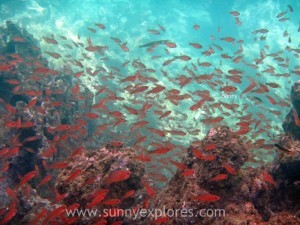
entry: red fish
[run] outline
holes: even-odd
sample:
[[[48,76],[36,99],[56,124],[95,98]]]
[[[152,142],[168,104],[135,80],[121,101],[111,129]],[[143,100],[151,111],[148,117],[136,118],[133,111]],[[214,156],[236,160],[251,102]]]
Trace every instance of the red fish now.
[[[153,223],[158,224],[163,224],[169,221],[171,219],[167,216],[162,216],[164,217],[160,217],[154,220],[153,219]]]
[[[13,201],[10,205],[8,212],[2,219],[0,222],[1,225],[7,224],[7,222],[9,222],[15,215],[17,213],[16,208],[16,203],[14,202]]]
[[[77,83],[75,84],[74,84],[73,88],[71,90],[73,94],[77,95],[80,91],[80,87],[78,83]]]
[[[271,97],[267,95],[266,96],[271,104],[273,105],[277,104],[275,100]]]
[[[31,222],[30,220],[30,224],[33,225],[37,225],[40,219],[44,217],[48,212],[47,209],[42,209],[35,217]]]
[[[123,147],[124,143],[125,142],[116,141],[112,141],[111,140],[110,145],[114,147],[119,148]]]
[[[65,213],[66,206],[64,205],[62,205],[58,207],[51,211],[53,212],[49,213],[48,217],[46,217],[46,218],[43,222],[42,224],[47,224],[53,219],[56,217],[59,217],[64,211]]]
[[[147,128],[149,131],[159,136],[164,137],[166,136],[164,132],[160,130],[153,128]]]
[[[241,14],[237,11],[231,11],[230,14],[234,16],[239,16]]]
[[[9,104],[5,104],[5,107],[7,111],[8,111],[10,115],[12,115],[16,113],[16,109],[11,105]]]
[[[224,118],[222,117],[209,117],[207,118],[202,120],[202,123],[207,124],[213,124],[221,122]]]
[[[226,37],[219,39],[227,42],[233,42],[236,40],[234,38],[230,37]]]
[[[193,26],[194,30],[199,30],[200,28],[201,27],[197,24],[196,24]]]
[[[173,58],[178,59],[179,59],[183,61],[187,61],[191,60],[191,57],[190,57],[186,55],[182,55],[180,56],[176,56]]]
[[[228,175],[226,174],[219,174],[209,180],[210,181],[217,181],[224,180],[228,178]]]
[[[170,48],[176,48],[177,47],[176,43],[172,42],[166,42],[165,45]]]
[[[50,37],[52,38],[44,37],[43,38],[47,43],[52,44],[58,44],[58,42],[52,37],[54,36]]]
[[[217,201],[221,198],[219,196],[210,194],[208,193],[204,194],[202,194],[195,197],[196,200],[204,202],[209,202],[207,203]]]
[[[148,184],[149,183],[144,180],[142,180],[142,182],[145,188],[147,193],[150,197],[154,197],[155,193],[155,192],[152,187]]]
[[[35,106],[38,100],[38,98],[34,98],[27,104],[26,108],[30,108],[34,106]]]
[[[186,177],[191,176],[195,174],[195,170],[193,169],[187,169],[187,168],[182,172],[181,173],[182,175]]]
[[[95,113],[86,113],[85,116],[90,119],[95,119],[99,118],[99,115]]]
[[[147,162],[151,161],[151,157],[150,157],[146,155],[138,155],[133,158],[135,159],[142,162]]]
[[[135,192],[135,190],[131,190],[127,192],[126,192],[122,198],[120,199],[122,200],[126,199],[130,197],[134,196]]]
[[[86,205],[88,206],[85,207],[89,208],[93,207],[97,205],[99,203],[104,199],[109,191],[108,189],[101,189],[101,190],[96,192],[93,201]]]
[[[127,170],[118,170],[111,172],[107,178],[105,182],[107,185],[111,185],[110,184],[126,180],[130,178],[131,174],[131,172]]]
[[[193,46],[195,48],[199,49],[203,47],[201,44],[195,43],[189,43],[189,45]]]
[[[112,225],[122,225],[123,223],[123,221],[116,221],[111,224]]]
[[[105,25],[100,23],[95,23],[95,25],[99,28],[103,30],[105,29]]]
[[[161,147],[159,148],[158,148],[154,150],[149,152],[149,154],[165,154],[171,150],[170,148],[166,147]]]
[[[227,86],[229,85],[225,86],[219,89],[219,90],[227,93],[231,93],[236,91],[237,89],[237,87],[233,86]]]
[[[120,44],[121,49],[125,52],[128,52],[129,50],[127,46],[126,47],[127,43],[127,42]]]
[[[84,71],[80,71],[74,74],[75,79],[76,78],[77,78],[83,75],[84,73]]]
[[[17,126],[16,122],[12,121],[8,121],[10,122],[6,122],[5,125],[7,127],[13,128],[17,128]]]
[[[206,144],[204,148],[204,150],[209,151],[214,150],[217,146],[217,144],[211,143],[210,144]]]
[[[8,79],[10,80],[5,80],[5,82],[10,84],[13,85],[18,85],[21,83],[17,80],[13,79]]]
[[[233,175],[237,173],[236,172],[232,166],[228,163],[224,163],[226,164],[223,164],[224,169],[225,168],[227,172]]]
[[[250,82],[250,85],[241,93],[243,94],[249,92],[254,89],[257,83],[256,83],[254,79],[247,77]]]
[[[75,179],[80,175],[82,171],[79,169],[74,170],[71,174],[70,174],[66,180],[66,181],[70,181]]]
[[[51,180],[52,178],[52,176],[51,175],[47,175],[47,176],[43,178],[37,186],[38,187],[39,187],[45,184]]]
[[[20,182],[17,186],[17,187],[21,187],[22,186],[26,183],[32,179],[37,175],[37,171],[33,170],[35,171],[32,171],[28,173],[23,176]]]
[[[263,172],[263,176],[264,180],[276,187],[277,185],[277,184],[271,175],[265,172],[264,174]]]
[[[118,199],[110,199],[103,201],[102,204],[105,205],[116,205],[121,203],[122,202]]]
[[[167,60],[161,65],[166,66],[172,63],[175,59],[176,58],[172,58],[172,59]]]
[[[5,64],[0,64],[0,71],[7,72],[7,71],[11,71],[13,68],[13,66]]]
[[[186,168],[187,167],[183,164],[176,161],[171,160],[169,161],[179,169],[181,170],[185,170]]]
[[[17,36],[13,37],[12,36],[12,40],[15,42],[23,43],[26,41],[22,38]]]

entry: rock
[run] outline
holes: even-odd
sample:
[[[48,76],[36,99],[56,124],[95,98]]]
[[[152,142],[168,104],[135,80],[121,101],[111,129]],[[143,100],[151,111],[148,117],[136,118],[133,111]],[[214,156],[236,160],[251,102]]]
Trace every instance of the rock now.
[[[84,152],[84,153],[74,158],[69,164],[58,176],[56,183],[56,187],[60,195],[66,195],[63,199],[63,203],[68,206],[78,203],[84,208],[98,196],[94,196],[100,189],[108,189],[109,191],[104,199],[118,199],[122,202],[116,206],[119,208],[124,209],[129,209],[134,207],[141,203],[144,199],[145,191],[143,190],[142,179],[145,173],[145,169],[143,164],[134,160],[135,150],[131,148],[102,148],[96,152],[90,153]],[[129,179],[111,184],[107,184],[106,181],[112,172],[119,170],[124,170],[132,172]],[[93,207],[101,211],[109,206],[99,203]],[[133,196],[122,200],[122,198],[127,192],[133,190],[134,192]],[[81,172],[76,178],[69,180],[70,175],[77,170]],[[84,219],[87,224],[91,224],[92,220],[86,221],[88,219]]]
[[[169,183],[152,201],[151,208],[160,208],[164,206],[168,209],[182,209],[191,210],[195,213],[208,205],[211,209],[221,208],[232,198],[233,194],[231,191],[234,187],[236,174],[230,174],[224,167],[224,164],[231,165],[235,173],[236,173],[247,160],[248,154],[245,146],[241,140],[233,134],[229,127],[223,126],[219,126],[211,129],[205,138],[201,142],[199,145],[190,147],[187,151],[188,155],[183,159],[182,163],[186,166],[187,170],[192,170],[194,173],[185,177],[180,170],[176,173]],[[177,217],[173,217],[167,224],[211,224],[211,220],[204,222],[203,218]],[[196,200],[196,197],[203,194],[211,194],[219,196],[222,199],[218,201],[204,202]],[[211,179],[220,174],[226,174],[229,176],[225,180],[213,181]],[[148,218],[148,222],[153,221],[153,218]]]
[[[295,139],[300,140],[300,126],[297,126],[295,122],[295,116],[300,115],[300,81],[298,81],[292,86],[291,95],[291,96],[293,107],[287,115],[284,121],[282,126],[286,134],[286,135],[293,136]]]

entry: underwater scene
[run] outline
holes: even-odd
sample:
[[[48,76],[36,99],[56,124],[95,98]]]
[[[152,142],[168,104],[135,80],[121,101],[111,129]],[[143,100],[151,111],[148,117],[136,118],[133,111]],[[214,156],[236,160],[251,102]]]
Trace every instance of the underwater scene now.
[[[0,0],[0,225],[55,225],[157,225],[300,225],[300,1],[292,0],[247,1],[243,0],[80,0]]]

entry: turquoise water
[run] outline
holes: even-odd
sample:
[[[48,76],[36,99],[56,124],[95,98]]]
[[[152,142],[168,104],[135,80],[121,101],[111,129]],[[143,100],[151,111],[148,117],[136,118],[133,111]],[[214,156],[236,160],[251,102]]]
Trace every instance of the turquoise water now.
[[[253,150],[255,155],[254,160],[260,163],[270,161],[274,155],[274,149],[257,148],[254,144],[256,140],[265,139],[265,144],[272,144],[283,133],[281,125],[290,107],[289,95],[291,86],[299,78],[293,71],[299,71],[299,17],[300,3],[296,1],[248,1],[244,0],[228,1],[139,1],[112,0],[107,1],[1,1],[0,17],[2,21],[11,20],[33,34],[40,42],[41,49],[53,69],[59,69],[69,65],[73,73],[83,70],[74,64],[74,59],[83,63],[85,74],[79,78],[93,93],[97,92],[94,86],[104,87],[125,100],[109,102],[106,106],[110,112],[117,111],[123,113],[126,122],[116,126],[112,125],[116,120],[100,110],[92,110],[103,115],[99,120],[88,121],[92,130],[104,124],[110,124],[100,137],[91,133],[90,135],[104,144],[116,138],[129,146],[134,144],[140,136],[147,136],[146,140],[138,145],[148,150],[154,150],[153,141],[166,145],[175,144],[174,151],[169,152],[166,157],[180,158],[181,154],[190,143],[202,139],[212,126],[224,124],[229,126],[235,131],[240,130],[236,123],[243,121],[242,116],[251,115],[250,131],[242,137]],[[133,83],[148,86],[146,91],[133,94],[127,88],[133,82],[124,82],[123,79],[136,73],[139,69],[133,62],[140,62],[146,67],[139,70],[146,79],[138,80]],[[141,45],[160,40],[167,40],[177,45],[174,49],[163,44],[156,46],[150,53],[147,48],[140,48]],[[201,100],[203,95],[197,95],[198,91],[207,91],[214,100],[205,102],[199,109],[192,111],[190,107]],[[140,110],[145,103],[152,104],[151,108],[138,116],[129,114],[123,105]],[[86,51],[89,37],[94,45],[106,46],[102,54]],[[186,99],[173,103],[166,97],[173,97],[172,89],[178,89],[181,95],[186,95]],[[230,69],[241,71],[240,84],[231,80]],[[209,117],[224,117],[220,123],[206,124],[202,121]],[[158,84],[166,89],[158,94],[144,94]],[[191,57],[188,61],[177,59],[166,66],[162,65],[166,61],[184,55]],[[249,78],[256,80],[256,86],[249,92],[242,94],[250,83]],[[117,38],[128,47],[129,51],[125,51],[110,37]],[[53,35],[58,44],[52,45],[46,42],[44,38]],[[181,88],[178,78],[182,76],[191,81]],[[101,94],[91,98],[95,104],[108,96]],[[140,121],[147,121],[148,125],[133,129],[133,124]],[[87,74],[87,67],[92,71],[103,68],[95,77]],[[165,138],[150,131],[152,127],[165,133]],[[57,60],[45,52],[54,52],[63,55]],[[212,80],[202,80],[197,76],[213,74]],[[235,91],[228,93],[224,92],[225,86],[236,87]],[[161,113],[171,111],[170,115],[160,119]],[[234,109],[227,109],[225,104],[236,104]],[[203,48],[195,48],[190,43],[200,44]],[[95,23],[103,24],[106,29],[100,29]],[[232,43],[223,39],[230,37],[235,39]],[[84,47],[75,47],[74,43],[83,43]],[[268,97],[275,99],[275,105],[269,101]],[[209,67],[200,63],[211,63]],[[264,86],[268,87],[268,91],[264,91]],[[75,77],[72,82],[77,83]],[[66,40],[59,36],[64,36]],[[134,130],[131,134],[130,129]]]

